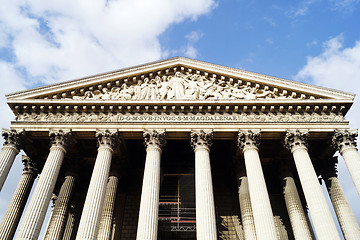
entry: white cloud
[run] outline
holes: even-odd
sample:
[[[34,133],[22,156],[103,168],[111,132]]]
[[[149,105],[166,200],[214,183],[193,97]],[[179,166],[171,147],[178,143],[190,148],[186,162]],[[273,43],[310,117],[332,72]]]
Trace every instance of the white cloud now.
[[[170,26],[186,19],[194,20],[201,15],[210,12],[216,5],[213,0],[176,0],[172,1],[162,0],[148,1],[144,0],[82,1],[71,1],[51,2],[42,0],[36,1],[14,0],[16,1],[3,1],[0,11],[0,19],[1,27],[7,35],[0,35],[0,46],[7,44],[7,47],[13,49],[18,65],[24,67],[28,74],[48,82],[71,79],[77,77],[119,68],[158,59],[162,56],[162,51],[158,37]],[[13,41],[8,41],[8,35]]]
[[[21,77],[16,70],[12,64],[6,62],[0,61],[0,78],[2,83],[3,83],[1,88],[0,89],[0,114],[1,112],[0,120],[0,124],[1,128],[9,128],[10,126],[10,120],[14,118],[14,116],[9,107],[7,106],[6,101],[5,94],[25,89],[24,83]]]
[[[269,17],[264,17],[263,19],[272,26],[274,27],[277,26],[277,25],[273,18]]]
[[[298,7],[293,8],[289,11],[287,13],[288,16],[295,18],[295,17],[299,17],[307,15],[312,4],[319,0],[308,0],[300,3]]]
[[[305,82],[311,82],[317,85],[328,87],[354,93],[360,96],[360,41],[356,42],[353,47],[344,48],[343,44],[344,38],[342,34],[341,34],[325,42],[323,52],[318,56],[312,57],[308,57],[307,63],[298,73],[295,77],[295,79]],[[356,193],[354,185],[349,175],[348,171],[342,158],[340,156],[339,161],[339,178],[342,183],[342,185],[358,221],[360,220],[360,207],[358,203],[359,197]],[[360,128],[360,99],[356,98],[355,102],[346,117],[350,122],[350,126],[353,128]]]
[[[176,56],[180,55],[188,57],[193,59],[198,57],[198,51],[195,46],[195,45],[200,39],[203,35],[204,34],[199,31],[192,31],[185,36],[186,41],[187,39],[186,45],[183,46],[178,49],[168,50],[163,51],[163,53],[162,57],[166,58],[167,57],[171,54],[172,55],[176,55]]]
[[[315,40],[312,41],[305,44],[307,45],[305,46],[309,47],[318,45],[318,42]]]
[[[275,43],[274,42],[272,37],[269,37],[265,39],[266,42],[271,45],[271,44]]]
[[[308,57],[307,63],[294,78],[297,80],[308,82],[312,82],[315,84],[341,90],[359,95],[360,95],[360,41],[356,42],[353,47],[347,48],[342,47],[344,39],[342,34],[332,38],[324,43],[324,50],[319,56],[313,57]],[[347,116],[352,126],[358,128],[360,127],[360,103],[357,98],[354,104]]]
[[[350,13],[352,13],[356,8],[358,3],[360,3],[360,0],[332,0],[330,1],[332,9],[338,11],[349,14]]]
[[[308,57],[307,63],[299,72],[295,78],[302,81],[311,81],[316,84],[353,93],[360,94],[360,41],[357,41],[353,47],[347,48],[343,48],[343,35],[341,34],[324,43],[324,50],[319,56],[313,57]],[[357,116],[357,112],[356,110],[358,106],[357,101],[348,116],[352,118],[352,123],[360,127],[360,123]]]
[[[198,56],[198,52],[194,45],[196,44],[203,35],[201,32],[197,31],[193,31],[184,37],[188,40],[187,46],[184,52],[185,56],[192,58],[196,58]]]

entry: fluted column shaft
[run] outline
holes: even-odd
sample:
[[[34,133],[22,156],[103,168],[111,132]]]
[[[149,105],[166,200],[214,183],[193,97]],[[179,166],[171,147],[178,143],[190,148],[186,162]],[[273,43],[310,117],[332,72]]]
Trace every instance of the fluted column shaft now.
[[[350,173],[352,179],[355,185],[359,195],[360,195],[360,156],[356,148],[352,148],[348,147],[350,148],[344,149],[341,151],[340,152],[343,157],[344,160]]]
[[[332,177],[327,180],[327,184],[330,197],[332,203],[336,214],[340,224],[340,226],[344,235],[345,239],[349,240],[356,239],[360,239],[360,229],[358,224],[344,193],[337,177]]]
[[[201,131],[197,132],[193,131],[191,134],[191,144],[194,150],[195,154],[195,176],[196,210],[196,231],[197,239],[206,240],[213,240],[217,239],[216,219],[215,214],[214,196],[213,192],[211,170],[210,162],[210,158],[209,154],[212,143],[212,132],[207,132]]]
[[[35,167],[33,162],[27,157],[23,156],[24,169],[21,178],[13,196],[11,200],[0,225],[0,240],[6,240],[13,239],[14,235],[22,214],[27,200],[31,190],[34,181],[37,175],[37,171]]]
[[[74,207],[75,206],[71,205],[69,207],[67,219],[62,240],[70,240],[74,229],[74,224],[75,220],[74,213]]]
[[[64,133],[61,131],[50,134],[52,141],[52,145],[47,159],[41,173],[37,184],[30,200],[17,234],[16,239],[37,239],[39,235],[44,219],[52,194],[63,160],[64,156],[66,152],[65,149],[66,143],[71,133]]]
[[[302,133],[298,131],[294,132],[287,132],[285,139],[285,146],[291,150],[299,177],[308,206],[311,218],[318,239],[322,240],[336,239],[340,239],[335,223],[333,219],[322,190],[307,150],[306,141],[307,133]]]
[[[347,200],[339,181],[337,177],[337,157],[333,157],[328,160],[328,164],[326,168],[324,168],[324,172],[322,175],[324,180],[332,203],[345,239],[349,240],[356,239],[360,239],[360,230],[359,226]]]
[[[116,197],[118,182],[118,177],[116,176],[110,176],[107,185],[105,198],[101,218],[99,230],[97,238],[99,240],[109,240],[111,236],[111,232],[112,228],[113,220],[114,209]]]
[[[75,181],[75,177],[72,175],[67,175],[61,187],[58,198],[57,198],[47,230],[44,239],[55,240],[62,239],[63,234],[66,223],[70,199],[74,188]]]
[[[84,205],[81,217],[77,234],[76,239],[81,240],[90,239],[96,239],[99,227],[101,214],[102,209],[105,196],[107,182],[109,174],[114,146],[117,141],[117,133],[113,133],[113,134],[107,131],[103,133],[98,133],[99,146],[96,160],[89,186]]]
[[[239,196],[240,207],[242,223],[244,231],[245,239],[248,240],[256,240],[256,232],[254,220],[251,203],[248,184],[248,180],[245,176],[240,178],[239,191],[238,190]]]
[[[356,147],[356,143],[357,131],[355,130],[347,131],[349,130],[341,131],[335,130],[332,141],[334,147],[339,151],[343,158],[349,171],[358,193],[360,196],[360,155]]]
[[[311,233],[309,229],[305,213],[294,181],[293,177],[288,176],[283,178],[284,182],[284,186],[283,191],[287,210],[295,239],[302,239],[306,240],[308,239],[312,239]]]
[[[261,133],[254,133],[250,131],[248,132],[239,132],[238,143],[243,152],[244,156],[250,196],[257,238],[260,240],[264,239],[268,240],[272,239],[276,240],[278,238],[275,224],[269,197],[261,164],[258,152],[258,139]]]
[[[18,132],[14,130],[3,130],[2,134],[5,140],[3,148],[1,149],[0,156],[0,192],[1,190],[10,170],[11,167],[17,154],[19,153],[21,137],[23,133],[24,132]]]
[[[159,202],[160,182],[160,172],[161,150],[165,143],[164,136],[164,132],[148,131],[144,133],[144,137],[146,149],[146,156],[144,173],[140,205],[139,217],[138,222],[137,233],[136,240],[157,240],[158,224],[158,206]]]

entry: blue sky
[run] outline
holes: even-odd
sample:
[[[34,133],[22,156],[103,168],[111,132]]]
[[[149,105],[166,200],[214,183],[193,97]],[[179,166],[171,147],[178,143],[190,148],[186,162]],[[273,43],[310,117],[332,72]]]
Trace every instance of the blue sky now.
[[[0,82],[2,86],[0,94],[1,127],[8,128],[13,117],[6,104],[4,94],[16,91],[72,79],[175,56],[183,56],[218,64],[260,73],[319,85],[360,94],[360,0],[318,0],[296,1],[225,0],[221,1],[209,0],[132,0],[117,0],[72,1],[68,0],[53,2],[41,0],[36,1],[16,0],[10,1],[0,0]],[[340,157],[339,174],[345,191],[359,222],[360,218],[359,198],[343,162]],[[21,164],[18,158],[0,195],[0,215],[2,215],[20,177],[21,171]],[[358,98],[348,115],[352,128],[360,128],[360,107]]]

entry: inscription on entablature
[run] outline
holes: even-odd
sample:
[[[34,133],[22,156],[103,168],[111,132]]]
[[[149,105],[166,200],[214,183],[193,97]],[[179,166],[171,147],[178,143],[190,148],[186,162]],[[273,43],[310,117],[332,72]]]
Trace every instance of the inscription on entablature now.
[[[228,113],[220,114],[217,113],[213,114],[182,114],[184,113],[177,114],[155,113],[151,114],[109,113],[66,113],[24,113],[17,115],[15,121],[20,122],[121,122],[125,123],[156,122],[163,123],[180,122],[201,122],[212,123],[245,122],[341,122],[345,121],[344,117],[340,114],[330,113],[261,113],[263,112],[255,113],[238,113],[226,114]]]

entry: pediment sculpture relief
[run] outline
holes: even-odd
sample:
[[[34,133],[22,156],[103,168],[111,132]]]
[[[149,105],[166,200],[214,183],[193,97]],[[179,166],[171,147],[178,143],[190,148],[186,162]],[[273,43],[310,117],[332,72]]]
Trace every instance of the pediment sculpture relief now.
[[[86,91],[83,96],[73,96],[73,99],[78,100],[86,99],[87,100],[228,100],[243,99],[247,100],[264,99],[272,99],[277,98],[282,99],[289,98],[293,98],[292,96],[272,91],[235,83],[228,82],[214,78],[207,79],[206,77],[196,74],[184,74],[177,72],[172,76],[157,76],[152,79],[146,78],[143,80],[138,80],[137,84],[124,83],[119,87],[114,87],[110,89],[106,88],[102,88],[101,90],[90,91]]]

